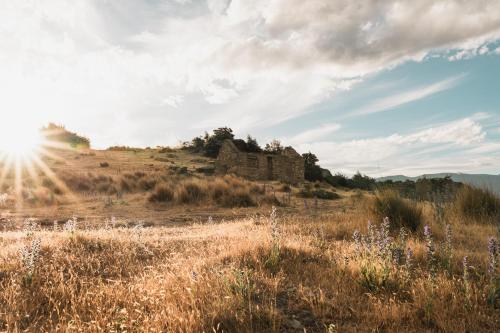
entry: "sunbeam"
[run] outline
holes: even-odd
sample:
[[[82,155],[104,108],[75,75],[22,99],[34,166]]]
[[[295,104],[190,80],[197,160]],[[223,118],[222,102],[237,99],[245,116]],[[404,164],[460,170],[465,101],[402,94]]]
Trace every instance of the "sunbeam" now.
[[[68,199],[72,202],[76,201],[77,199],[63,181],[62,182],[44,161],[43,157],[47,157],[57,161],[65,160],[57,154],[57,150],[75,150],[70,146],[50,139],[55,134],[51,131],[31,130],[21,130],[23,127],[12,126],[9,130],[2,131],[0,135],[0,163],[1,167],[0,178],[0,193],[7,192],[15,201],[14,206],[17,213],[22,211],[26,193],[31,193],[25,189],[25,179],[31,180],[36,187],[41,184],[41,177],[46,177],[55,184]]]

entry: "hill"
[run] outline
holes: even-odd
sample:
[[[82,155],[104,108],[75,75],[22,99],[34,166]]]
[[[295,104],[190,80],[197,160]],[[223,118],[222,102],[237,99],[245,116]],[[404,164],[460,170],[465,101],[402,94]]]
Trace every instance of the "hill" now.
[[[415,181],[422,178],[426,178],[430,179],[435,178],[444,178],[448,176],[454,181],[469,184],[477,187],[489,189],[497,193],[500,193],[500,175],[480,174],[449,173],[437,173],[435,174],[426,174],[414,177],[409,177],[402,175],[389,176],[377,178],[377,181],[385,181],[389,180],[396,181],[407,181],[405,180]]]
[[[0,162],[0,170],[3,175],[0,181],[0,189],[2,214],[7,219],[34,217],[49,224],[55,220],[65,221],[74,215],[90,220],[101,220],[112,216],[143,221],[149,224],[164,224],[205,220],[210,216],[217,218],[245,216],[251,212],[268,211],[272,205],[287,206],[287,210],[296,211],[304,207],[304,197],[314,205],[314,194],[318,193],[330,198],[333,194],[329,185],[323,184],[318,188],[306,188],[302,186],[289,186],[278,181],[250,181],[239,177],[214,175],[214,159],[182,148],[159,147],[154,149],[144,149],[128,147],[112,147],[106,150],[45,148],[46,154],[26,165],[18,172],[6,162]],[[320,200],[320,207],[329,207],[336,202]],[[292,208],[292,202],[297,202],[297,208]],[[339,190],[341,196],[346,191]]]

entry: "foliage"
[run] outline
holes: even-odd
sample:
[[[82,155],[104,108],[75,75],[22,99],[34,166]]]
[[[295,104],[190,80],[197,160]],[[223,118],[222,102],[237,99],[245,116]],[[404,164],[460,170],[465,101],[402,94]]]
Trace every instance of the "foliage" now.
[[[191,142],[186,142],[182,145],[184,149],[188,149],[194,152],[199,153],[203,153],[205,156],[215,158],[217,157],[220,149],[224,141],[228,139],[233,141],[234,137],[233,130],[228,127],[221,127],[213,130],[213,134],[211,135],[206,132],[204,136],[196,137],[191,140]]]
[[[220,148],[225,140],[230,139],[230,140],[234,139],[234,135],[232,129],[227,127],[224,127],[213,130],[213,134],[209,136],[205,139],[204,150],[204,154],[208,157],[217,158]]]
[[[246,151],[251,152],[258,153],[262,152],[262,149],[258,143],[256,139],[249,135],[247,136],[246,145]]]
[[[264,152],[271,154],[281,154],[284,148],[279,140],[275,139],[268,143],[266,144],[264,150]]]
[[[350,187],[353,188],[367,190],[371,190],[375,184],[375,180],[367,175],[363,175],[358,171],[352,178],[350,182]]]
[[[305,176],[304,174],[306,180],[311,181],[319,181],[323,180],[323,176],[322,171],[319,165],[315,164],[319,161],[316,155],[310,152],[308,153],[301,154],[304,160],[305,174]]]
[[[303,198],[316,198],[326,200],[331,200],[340,199],[340,195],[334,192],[322,189],[318,189],[312,190],[305,188],[300,191],[298,195]]]
[[[450,177],[438,178],[424,178],[426,177],[411,181],[413,180],[397,181],[387,180],[376,184],[379,189],[389,188],[398,191],[400,195],[414,200],[436,202],[448,202],[452,201],[456,193],[462,185],[461,183],[455,182]]]
[[[45,138],[50,141],[62,143],[67,144],[72,148],[90,148],[90,140],[77,134],[73,132],[68,131],[65,127],[61,125],[57,125],[53,123],[49,123],[47,126],[42,128],[41,131]]]

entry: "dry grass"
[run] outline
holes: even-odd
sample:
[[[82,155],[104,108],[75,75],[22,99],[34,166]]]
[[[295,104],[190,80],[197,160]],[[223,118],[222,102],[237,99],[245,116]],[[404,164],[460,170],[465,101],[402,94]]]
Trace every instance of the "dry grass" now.
[[[500,219],[500,199],[493,191],[482,189],[467,185],[463,185],[458,191],[453,205],[456,215],[462,218],[463,222],[468,223],[474,222],[479,223],[497,223]]]
[[[366,262],[357,253],[351,237],[355,229],[366,233],[366,221],[370,216],[354,212],[338,213],[325,215],[298,217],[288,216],[278,217],[279,238],[273,238],[269,218],[257,216],[231,222],[166,228],[80,230],[73,233],[67,232],[39,231],[34,234],[43,241],[40,256],[31,280],[26,280],[26,272],[19,259],[18,251],[27,240],[22,232],[6,232],[1,235],[0,310],[0,329],[10,331],[161,332],[279,332],[283,331],[330,332],[432,332],[496,332],[500,327],[500,310],[486,301],[489,283],[486,271],[488,261],[487,236],[496,234],[493,226],[476,224],[462,228],[454,227],[453,257],[449,271],[442,266],[440,244],[443,232],[441,227],[431,224],[437,248],[437,271],[435,292],[431,295],[424,241],[420,233],[412,234],[406,243],[414,252],[414,267],[410,275],[406,275],[404,268],[390,265],[390,276],[382,283],[368,286],[363,272]],[[470,290],[465,294],[461,258],[467,254],[470,266]]]
[[[171,180],[166,182],[158,183],[149,197],[150,202],[177,204],[202,205],[216,205],[229,208],[236,207],[252,207],[263,204],[279,204],[279,201],[271,195],[266,195],[263,187],[243,179],[231,176],[223,176],[225,177],[205,178],[191,178],[175,181]]]
[[[395,190],[382,190],[376,193],[371,203],[371,209],[374,215],[380,220],[385,217],[389,217],[393,228],[398,229],[403,226],[413,231],[416,231],[422,223],[422,208],[420,204],[414,201],[406,199],[400,197]]]

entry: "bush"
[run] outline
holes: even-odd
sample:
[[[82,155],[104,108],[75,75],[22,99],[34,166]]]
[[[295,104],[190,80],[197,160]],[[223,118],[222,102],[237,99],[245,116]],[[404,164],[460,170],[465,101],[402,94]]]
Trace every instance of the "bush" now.
[[[106,168],[110,166],[108,162],[101,162],[100,165],[101,168]]]
[[[321,189],[313,190],[306,189],[302,189],[299,193],[299,196],[303,198],[316,198],[326,200],[333,200],[341,198],[339,194],[333,192]]]
[[[154,191],[150,194],[149,198],[148,198],[150,202],[170,202],[174,200],[174,192],[169,184],[160,184],[155,187]]]
[[[414,201],[401,198],[397,192],[393,190],[386,190],[388,189],[377,192],[376,194],[371,207],[372,211],[376,217],[380,220],[386,217],[390,218],[391,228],[396,228],[398,229],[403,226],[415,232],[420,225],[422,220],[422,209],[420,205]]]
[[[182,183],[178,186],[176,193],[176,197],[179,202],[184,203],[197,203],[201,201],[206,198],[207,194],[207,189],[206,184],[200,181],[194,180],[190,180]]]
[[[225,207],[248,207],[255,206],[256,204],[250,193],[248,189],[239,188],[226,193],[218,199],[219,203]]]
[[[466,222],[492,222],[499,218],[500,218],[500,198],[491,191],[490,190],[477,188],[469,185],[463,185],[457,192],[453,205],[456,212]]]
[[[67,130],[64,126],[51,123],[50,122],[47,126],[41,129],[42,133],[47,140],[60,143],[67,144],[72,148],[90,148],[90,140],[73,132]]]

